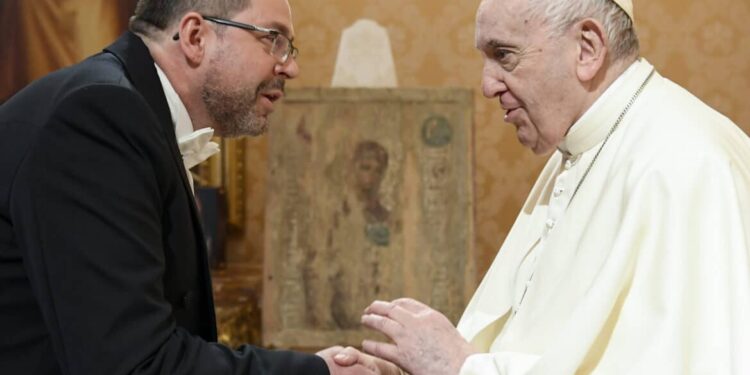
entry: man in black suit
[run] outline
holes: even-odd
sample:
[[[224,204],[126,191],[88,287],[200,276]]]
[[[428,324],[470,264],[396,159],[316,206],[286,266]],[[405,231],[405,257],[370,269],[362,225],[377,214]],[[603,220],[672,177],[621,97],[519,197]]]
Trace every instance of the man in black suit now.
[[[206,143],[211,127],[221,136],[257,135],[264,131],[275,102],[283,97],[285,80],[298,76],[290,10],[287,0],[140,0],[131,23],[131,30],[100,54],[37,81],[0,106],[0,374],[320,374],[371,371],[365,368],[349,369],[336,368],[327,352],[317,356],[285,351],[270,351],[246,345],[234,350],[216,343],[215,317],[204,242],[187,167],[214,152]],[[177,139],[204,140],[180,151]]]

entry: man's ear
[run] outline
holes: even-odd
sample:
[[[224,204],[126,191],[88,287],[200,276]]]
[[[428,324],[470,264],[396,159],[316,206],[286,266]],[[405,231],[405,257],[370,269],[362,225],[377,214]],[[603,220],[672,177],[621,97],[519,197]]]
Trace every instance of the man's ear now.
[[[609,42],[605,31],[603,25],[596,20],[588,18],[577,23],[574,29],[577,35],[578,47],[578,54],[576,62],[576,73],[579,79],[583,82],[589,82],[595,78],[605,63],[609,53]]]
[[[184,15],[180,21],[178,31],[179,37],[178,41],[187,63],[191,66],[197,66],[201,64],[206,55],[207,39],[210,33],[207,21],[198,13],[194,12],[189,12]]]

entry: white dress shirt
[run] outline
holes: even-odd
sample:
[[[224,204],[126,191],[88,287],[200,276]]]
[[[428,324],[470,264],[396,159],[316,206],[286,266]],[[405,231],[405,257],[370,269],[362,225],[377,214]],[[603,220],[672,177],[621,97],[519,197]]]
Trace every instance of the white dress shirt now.
[[[213,135],[213,128],[205,128],[195,131],[191,119],[185,106],[166,75],[159,66],[155,63],[157,74],[161,82],[175,128],[175,133],[180,150],[183,156],[183,163],[185,167],[187,176],[192,190],[194,190],[194,184],[192,174],[189,169],[219,152],[219,146],[214,142],[209,142]]]

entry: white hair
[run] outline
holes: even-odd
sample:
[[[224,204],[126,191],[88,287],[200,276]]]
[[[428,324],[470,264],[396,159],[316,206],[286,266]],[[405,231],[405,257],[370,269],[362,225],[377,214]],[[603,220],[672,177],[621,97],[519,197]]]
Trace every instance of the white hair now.
[[[588,17],[596,19],[602,23],[609,41],[612,62],[638,54],[640,48],[638,39],[631,18],[613,0],[528,0],[529,10],[531,17],[539,19],[547,23],[552,33],[558,35],[562,34],[574,23]]]

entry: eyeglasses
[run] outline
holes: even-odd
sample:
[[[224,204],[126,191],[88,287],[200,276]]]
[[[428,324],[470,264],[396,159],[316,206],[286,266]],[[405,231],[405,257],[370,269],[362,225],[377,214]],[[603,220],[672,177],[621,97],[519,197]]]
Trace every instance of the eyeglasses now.
[[[240,28],[245,30],[259,32],[267,34],[271,37],[272,44],[269,53],[278,60],[280,64],[285,64],[288,60],[290,56],[294,59],[296,59],[300,51],[293,45],[292,41],[278,30],[266,28],[250,24],[247,24],[216,17],[208,16],[201,16],[206,20],[222,25]],[[172,39],[175,40],[179,40],[179,33],[176,33]]]

